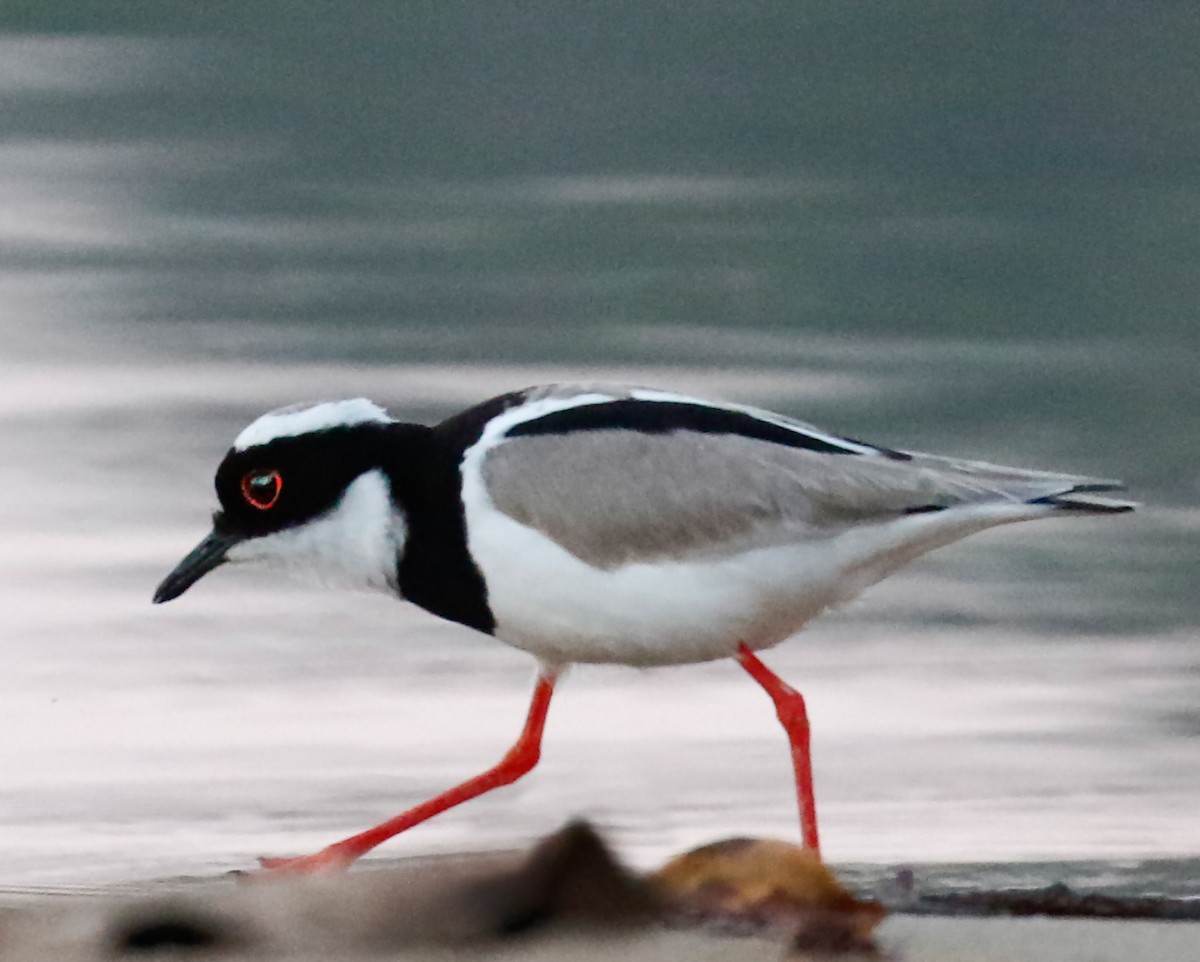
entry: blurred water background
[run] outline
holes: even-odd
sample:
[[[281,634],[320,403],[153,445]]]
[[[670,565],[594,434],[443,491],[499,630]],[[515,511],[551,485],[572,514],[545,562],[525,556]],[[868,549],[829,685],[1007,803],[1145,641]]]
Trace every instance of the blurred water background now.
[[[306,851],[379,820],[492,763],[517,734],[533,674],[526,656],[382,598],[320,593],[225,568],[172,606],[150,607],[154,584],[207,529],[212,470],[237,431],[261,411],[300,399],[368,395],[407,419],[434,419],[505,389],[569,377],[613,378],[766,405],[842,432],[896,446],[1125,479],[1147,507],[1133,517],[1052,522],[986,534],[924,560],[767,657],[809,697],[826,855],[833,861],[1098,862],[1128,872],[1200,851],[1200,647],[1197,643],[1200,362],[1200,12],[1193,4],[654,1],[592,5],[543,2],[123,4],[7,2],[0,13],[0,814],[1,884],[18,887],[222,872],[264,855]],[[577,813],[595,818],[638,865],[722,835],[796,835],[787,752],[767,699],[732,663],[655,671],[577,669],[555,699],[541,767],[518,785],[438,818],[380,852],[402,855],[517,845]]]

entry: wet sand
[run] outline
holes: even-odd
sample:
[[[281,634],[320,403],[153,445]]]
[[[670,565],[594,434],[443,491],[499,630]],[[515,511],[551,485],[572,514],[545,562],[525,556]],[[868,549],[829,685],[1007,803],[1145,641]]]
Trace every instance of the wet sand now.
[[[1152,959],[1156,962],[1194,962],[1200,938],[1200,925],[1187,923],[1038,919],[949,919],[896,916],[881,925],[879,941],[885,957],[906,962],[1124,962],[1134,959]],[[415,962],[487,959],[502,962],[539,962],[554,959],[581,962],[621,958],[628,962],[717,962],[775,962],[788,956],[788,947],[780,940],[767,937],[728,937],[666,929],[617,935],[580,932],[548,933],[500,944],[488,943],[466,946],[411,946],[389,950],[374,946],[332,945],[214,952],[206,957],[238,962],[268,958],[288,962],[365,959]],[[33,962],[71,962],[112,957],[107,943],[87,937],[89,933],[50,931],[35,935],[26,931],[0,949],[0,958]]]

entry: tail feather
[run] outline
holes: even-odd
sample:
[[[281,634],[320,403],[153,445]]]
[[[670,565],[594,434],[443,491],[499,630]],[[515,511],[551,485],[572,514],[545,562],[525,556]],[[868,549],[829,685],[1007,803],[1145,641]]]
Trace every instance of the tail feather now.
[[[941,477],[948,493],[958,501],[996,500],[1049,505],[1057,508],[1088,513],[1118,513],[1131,511],[1138,505],[1134,502],[1118,498],[1102,497],[1102,493],[1124,490],[1125,485],[1116,480],[1016,468],[982,462],[913,453],[911,465],[931,472]]]
[[[1063,493],[1033,500],[1028,503],[1046,504],[1060,509],[1078,511],[1085,513],[1104,514],[1129,512],[1137,507],[1137,502],[1105,497],[1098,497],[1091,493],[1091,489],[1084,487],[1077,487]],[[1117,490],[1120,486],[1113,486],[1096,489],[1105,491]]]

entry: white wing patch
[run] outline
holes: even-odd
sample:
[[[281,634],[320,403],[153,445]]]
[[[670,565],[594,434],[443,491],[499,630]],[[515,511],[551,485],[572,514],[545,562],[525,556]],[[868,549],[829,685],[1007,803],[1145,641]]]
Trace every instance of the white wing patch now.
[[[285,437],[294,437],[324,429],[368,423],[391,423],[392,419],[382,407],[365,398],[350,399],[290,406],[267,413],[253,422],[238,435],[233,444],[234,450],[241,451]]]
[[[488,422],[477,442],[464,452],[463,464],[480,462],[487,450],[503,440],[506,433],[515,426],[561,411],[583,406],[611,402],[620,398],[620,393],[603,393],[599,391],[588,391],[563,396],[554,394],[523,402],[505,411]]]

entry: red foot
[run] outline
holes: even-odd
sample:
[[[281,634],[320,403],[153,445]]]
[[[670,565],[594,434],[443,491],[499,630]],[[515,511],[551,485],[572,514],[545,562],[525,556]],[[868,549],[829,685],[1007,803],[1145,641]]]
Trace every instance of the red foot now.
[[[339,850],[336,844],[309,855],[288,857],[262,857],[258,859],[262,871],[249,874],[254,877],[321,873],[332,874],[343,872],[351,865],[356,857]]]
[[[524,728],[517,741],[500,762],[483,773],[377,826],[333,844],[309,856],[259,859],[262,872],[250,873],[246,878],[256,878],[313,873],[333,873],[343,871],[358,858],[384,841],[450,808],[481,795],[494,788],[512,783],[532,769],[540,758],[540,746],[546,717],[556,678],[553,673],[539,676]]]
[[[737,661],[764,688],[775,704],[778,717],[787,733],[791,747],[796,781],[803,843],[805,847],[820,855],[819,837],[813,783],[810,747],[810,730],[805,703],[802,695],[769,670],[745,644],[738,645]]]

